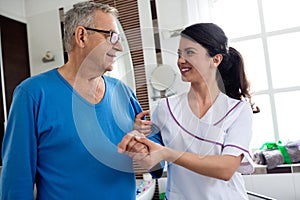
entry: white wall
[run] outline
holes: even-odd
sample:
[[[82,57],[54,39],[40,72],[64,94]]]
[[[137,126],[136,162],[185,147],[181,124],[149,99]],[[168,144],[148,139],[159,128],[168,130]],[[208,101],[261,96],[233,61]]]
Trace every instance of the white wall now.
[[[30,65],[31,75],[35,75],[47,70],[63,65],[64,61],[63,56],[63,51],[61,31],[60,24],[59,14],[58,9],[53,9],[27,17],[28,44],[29,48]],[[55,60],[52,62],[43,63],[42,60],[43,57],[48,50],[55,56]]]
[[[25,0],[0,0],[0,14],[2,15],[10,18],[21,22],[26,23],[25,2],[24,4]]]
[[[25,0],[25,5],[26,15],[27,17],[31,17],[33,15],[37,15],[41,13],[47,12],[54,9],[59,9],[57,8],[63,7],[67,9],[71,8],[73,4],[83,1],[81,0],[50,0],[52,1],[44,0]]]

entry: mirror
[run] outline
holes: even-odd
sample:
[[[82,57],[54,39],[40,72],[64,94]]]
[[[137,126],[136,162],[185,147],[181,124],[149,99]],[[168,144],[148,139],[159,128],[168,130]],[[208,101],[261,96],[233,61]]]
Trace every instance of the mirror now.
[[[150,81],[151,86],[156,90],[160,92],[161,96],[161,98],[166,97],[166,90],[170,88],[174,82],[176,78],[176,74],[172,67],[168,65],[158,65],[152,72],[151,74]]]
[[[150,78],[150,82],[153,88],[159,91],[163,91],[168,89],[173,83],[175,81],[176,75],[174,71],[171,66],[167,65],[160,65],[154,69],[152,73]]]

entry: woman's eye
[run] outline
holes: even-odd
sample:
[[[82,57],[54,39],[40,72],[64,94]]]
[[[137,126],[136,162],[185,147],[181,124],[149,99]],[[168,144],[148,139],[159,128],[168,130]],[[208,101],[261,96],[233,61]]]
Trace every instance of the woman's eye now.
[[[186,53],[188,55],[193,55],[194,53],[195,52],[191,50],[187,50]]]

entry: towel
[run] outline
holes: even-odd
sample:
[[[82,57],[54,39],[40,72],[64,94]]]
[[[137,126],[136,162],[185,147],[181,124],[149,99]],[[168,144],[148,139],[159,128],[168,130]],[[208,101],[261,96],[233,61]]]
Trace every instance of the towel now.
[[[280,165],[285,163],[284,158],[281,152],[277,149],[262,149],[264,150],[259,150],[254,153],[253,161],[257,164],[266,165],[268,169],[272,169]],[[300,162],[300,146],[296,145],[288,144],[290,145],[286,145],[286,149],[292,163],[295,163]]]

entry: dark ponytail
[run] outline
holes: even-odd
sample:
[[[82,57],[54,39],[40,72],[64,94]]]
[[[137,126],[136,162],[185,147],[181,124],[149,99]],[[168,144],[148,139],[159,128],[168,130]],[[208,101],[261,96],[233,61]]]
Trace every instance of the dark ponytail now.
[[[258,107],[254,107],[254,105],[251,101],[250,84],[246,76],[243,59],[241,55],[237,50],[232,47],[228,48],[228,39],[224,32],[220,27],[215,24],[211,23],[199,23],[190,26],[186,28],[181,32],[181,36],[189,38],[197,42],[203,46],[211,57],[215,56],[217,54],[223,54],[223,59],[218,67],[217,78],[218,85],[220,90],[228,96],[235,99],[239,100],[246,99],[251,105],[254,113],[260,112]]]
[[[240,100],[243,98],[250,98],[251,96],[249,92],[250,88],[250,85],[246,77],[246,75],[244,69],[244,62],[242,57],[240,53],[235,49],[231,47],[230,46],[228,54],[223,55],[223,59],[218,68],[219,73],[217,73],[217,78],[218,84],[222,92],[226,93],[229,97]]]
[[[258,107],[254,107],[254,105],[251,100],[250,88],[250,84],[245,72],[244,61],[242,56],[237,50],[232,47],[229,47],[229,50],[227,54],[223,55],[223,59],[218,68],[219,73],[217,73],[217,77],[218,85],[221,91],[230,97],[239,100],[245,99],[251,103],[252,109],[254,113],[258,113],[260,111]]]

